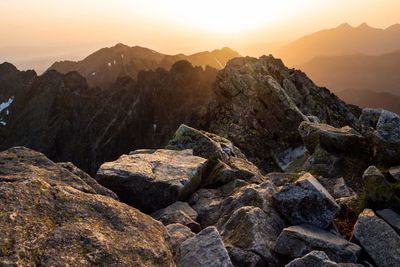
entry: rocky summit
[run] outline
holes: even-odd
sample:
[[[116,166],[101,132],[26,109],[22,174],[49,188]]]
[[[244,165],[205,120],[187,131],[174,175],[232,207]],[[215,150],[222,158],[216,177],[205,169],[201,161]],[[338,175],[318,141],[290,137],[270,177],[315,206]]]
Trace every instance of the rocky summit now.
[[[139,72],[136,77],[119,77],[109,88],[93,87],[77,72],[62,74],[52,70],[39,77],[33,72],[21,72],[9,64],[0,64],[0,149],[0,202],[0,266],[180,266],[184,267],[233,266],[266,266],[270,267],[297,266],[400,266],[400,246],[399,115],[379,109],[363,109],[346,104],[326,89],[318,87],[302,72],[286,68],[281,61],[269,55],[258,59],[246,57],[231,59],[222,70],[194,67],[187,61],[175,62],[169,71],[161,69]]]

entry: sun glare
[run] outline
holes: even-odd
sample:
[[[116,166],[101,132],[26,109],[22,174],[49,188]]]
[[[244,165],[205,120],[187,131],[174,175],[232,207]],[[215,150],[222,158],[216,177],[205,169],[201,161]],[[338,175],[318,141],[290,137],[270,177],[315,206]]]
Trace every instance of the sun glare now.
[[[161,17],[171,20],[184,26],[195,27],[205,31],[223,33],[233,33],[246,31],[267,26],[293,15],[297,12],[306,7],[305,2],[301,0],[295,1],[288,0],[284,1],[252,0],[243,1],[221,0],[185,1],[179,0],[161,1],[162,8],[159,8]]]

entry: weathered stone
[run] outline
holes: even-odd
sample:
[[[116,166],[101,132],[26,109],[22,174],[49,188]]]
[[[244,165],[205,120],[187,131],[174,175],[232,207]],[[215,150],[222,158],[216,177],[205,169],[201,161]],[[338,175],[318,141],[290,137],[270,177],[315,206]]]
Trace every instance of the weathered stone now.
[[[118,196],[112,191],[100,185],[96,180],[86,173],[74,165],[73,163],[69,162],[64,162],[62,163],[56,163],[59,165],[68,170],[74,174],[79,177],[96,191],[96,193],[111,197],[117,200],[118,200]]]
[[[379,267],[394,266],[398,266],[400,263],[400,236],[383,220],[377,217],[373,211],[369,209],[365,209],[360,215],[354,227],[354,236],[368,254]]]
[[[300,124],[299,128],[299,132],[308,151],[312,154],[317,146],[320,146],[324,149],[329,152],[344,152],[348,153],[361,152],[366,150],[367,146],[367,142],[365,138],[359,133],[350,127],[346,126],[341,128],[336,128],[326,124],[314,123],[305,121]]]
[[[313,154],[309,155],[305,161],[302,169],[309,172],[325,177],[331,177],[331,178],[340,176],[344,170],[344,166],[342,166],[343,162],[343,158],[336,154],[327,151],[318,145],[314,150]]]
[[[176,254],[181,244],[182,243],[189,238],[194,237],[195,235],[187,226],[177,223],[173,224],[170,224],[166,226],[166,228],[168,232],[168,238],[166,239],[168,243],[174,256]]]
[[[389,170],[390,175],[397,181],[400,182],[400,166],[395,166],[397,167],[391,167]]]
[[[285,267],[308,267],[306,266],[315,267],[339,267],[337,266],[339,265],[334,262],[332,262],[326,254],[325,252],[321,251],[313,251],[300,258],[296,259],[290,262],[289,264],[285,265]]]
[[[324,251],[329,257],[332,260],[336,262],[350,263],[357,262],[361,249],[358,245],[348,242],[348,241],[329,232],[313,226],[307,225],[298,225],[285,228],[276,241],[275,252],[292,257],[301,257],[314,250]]]
[[[385,210],[380,210],[376,212],[380,217],[384,220],[396,231],[400,234],[400,215],[392,210],[390,209],[383,209]]]
[[[276,239],[284,227],[283,221],[275,214],[267,214],[258,207],[247,206],[238,209],[232,214],[226,223],[219,227],[222,238],[227,249],[235,266],[259,266],[263,265],[274,266],[280,266],[280,261],[273,251]]]
[[[282,221],[279,215],[272,206],[272,195],[276,192],[276,188],[273,184],[269,181],[258,185],[253,184],[246,186],[242,187],[236,190],[230,195],[224,199],[221,205],[220,210],[220,217],[218,221],[217,225],[221,226],[229,219],[233,212],[242,207],[251,206],[258,207],[271,217],[271,219],[277,221]]]
[[[199,187],[201,182],[203,169],[206,161],[204,158],[193,156],[191,150],[178,151],[161,149],[159,150],[138,150],[130,153],[130,155],[122,155],[117,161],[104,163],[98,171],[96,178],[101,184],[114,191],[120,198],[123,201],[146,212],[153,212],[169,205],[178,200],[184,200]]]
[[[77,176],[49,160],[41,154],[24,148],[14,148],[0,153],[0,266],[146,266],[174,266],[173,259],[165,239],[167,235],[165,228],[161,224],[150,217],[127,205],[109,197],[98,194]]]
[[[203,131],[198,130],[190,127],[186,125],[182,124],[175,133],[174,137],[169,142],[166,148],[169,149],[181,150],[188,149],[192,149],[194,155],[202,157],[209,159],[217,159],[226,160],[230,157],[238,157],[245,158],[245,156],[241,153],[239,149],[234,146],[231,141],[216,135]]]
[[[381,109],[363,109],[362,115],[360,116],[359,123],[363,132],[363,134],[369,138],[374,148],[374,156],[376,160],[386,165],[391,164],[400,164],[400,118],[397,114]]]
[[[392,187],[385,178],[385,176],[381,173],[379,169],[374,166],[370,166],[365,171],[363,175],[364,199],[364,204],[366,208],[383,209],[389,207],[399,210],[400,208],[400,199],[395,193]]]
[[[213,225],[217,222],[219,218],[221,213],[220,208],[222,204],[224,197],[219,189],[200,189],[194,193],[188,200],[188,202],[194,210],[198,213],[198,217],[197,221],[201,224],[201,226],[205,227]]]
[[[292,183],[294,182],[303,175],[305,174],[303,173],[288,173],[272,172],[274,173],[269,173],[265,176],[268,177],[277,187],[282,186],[287,183]]]
[[[349,197],[355,193],[346,185],[344,178],[324,178],[322,177],[318,179],[318,180],[327,191],[336,199],[340,198]]]
[[[216,266],[227,267],[233,266],[228,253],[224,246],[223,242],[220,235],[215,227],[210,226],[202,231],[194,237],[188,239],[182,243],[178,252],[176,259],[177,265],[181,267],[204,266]]]
[[[150,215],[157,220],[161,221],[165,225],[177,223],[184,225],[190,228],[194,232],[198,233],[201,229],[200,225],[196,222],[197,218],[197,212],[190,207],[186,202],[182,202],[178,201],[163,209],[155,212]]]
[[[319,182],[311,174],[307,173],[300,178],[293,184],[287,184],[277,193],[273,197],[275,207],[282,215],[286,219],[292,224],[302,224],[304,223],[327,229],[331,224],[336,214],[339,212],[340,208],[333,198]]]

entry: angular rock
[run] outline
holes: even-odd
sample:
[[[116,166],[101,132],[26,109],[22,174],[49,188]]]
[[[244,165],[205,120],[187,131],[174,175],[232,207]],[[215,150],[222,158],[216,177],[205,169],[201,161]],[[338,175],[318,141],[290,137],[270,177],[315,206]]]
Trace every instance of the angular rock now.
[[[287,184],[277,193],[273,197],[275,208],[280,212],[282,216],[292,224],[304,224],[302,223],[313,225],[322,228],[328,228],[331,224],[335,216],[339,212],[340,207],[322,185],[311,174],[307,173],[300,178],[293,184]]]
[[[341,128],[336,128],[326,124],[307,122],[305,121],[300,124],[299,128],[299,132],[308,151],[312,154],[318,145],[324,149],[330,152],[344,152],[348,153],[361,152],[365,151],[367,146],[367,140],[359,133],[350,127],[346,126]]]
[[[307,225],[298,225],[285,228],[276,241],[275,251],[280,254],[292,257],[301,257],[314,250],[323,251],[328,255],[330,259],[336,262],[347,263],[352,263],[357,262],[361,249],[359,246],[348,241],[329,232],[313,226]]]
[[[269,173],[265,176],[268,177],[277,187],[282,186],[287,183],[291,183],[294,182],[303,175],[305,174],[303,173],[288,173],[272,172],[274,173]]]
[[[242,187],[236,190],[230,195],[224,199],[221,205],[220,210],[220,216],[217,225],[221,226],[226,222],[235,211],[242,207],[249,206],[257,207],[264,211],[270,218],[273,221],[277,222],[276,225],[283,224],[282,219],[272,206],[272,197],[275,192],[276,194],[276,187],[269,180],[259,185],[252,184],[247,186]]]
[[[250,183],[257,183],[259,184],[266,181],[268,179],[261,174],[259,170],[255,165],[248,161],[244,159],[232,157],[222,162],[221,160],[217,160],[216,164],[213,166],[212,170],[202,182],[202,186],[207,187],[214,186],[223,185],[236,180],[241,180],[246,181]]]
[[[325,252],[321,251],[312,251],[304,256],[304,257],[296,259],[290,262],[289,264],[285,265],[285,267],[304,267],[308,266],[317,267],[338,267],[339,265],[334,262],[332,262],[326,254]]]
[[[167,233],[162,224],[133,208],[109,197],[98,194],[77,176],[49,160],[41,154],[24,148],[14,148],[0,153],[0,266],[98,266],[102,265],[113,266],[155,266],[161,264],[165,266],[174,266],[172,256],[166,241]]]
[[[117,161],[104,163],[100,168],[97,173],[96,179],[103,185],[117,193],[121,200],[143,211],[150,213],[163,208],[178,200],[184,200],[200,186],[203,173],[203,170],[206,160],[197,156],[193,156],[190,150],[178,151],[161,149],[159,150],[138,150],[133,152],[129,155],[122,155]]]
[[[322,177],[318,179],[318,180],[325,189],[336,199],[340,198],[349,197],[355,193],[348,187],[347,186],[343,177],[339,178],[322,178]]]
[[[188,149],[192,149],[194,155],[202,157],[209,159],[217,159],[226,160],[230,157],[235,157],[246,158],[240,151],[240,150],[233,145],[232,142],[224,138],[207,132],[198,130],[190,127],[186,125],[182,124],[175,133],[173,138],[171,139],[166,147],[168,149],[181,150]]]
[[[267,214],[258,207],[247,206],[238,209],[232,214],[226,223],[219,227],[222,238],[231,258],[232,261],[235,266],[261,266],[266,265],[271,266],[280,266],[281,264],[277,256],[273,251],[277,237],[284,227],[283,221],[278,217],[270,216],[274,214]]]
[[[394,165],[400,163],[400,118],[397,114],[381,109],[363,109],[359,122],[364,135],[370,139],[373,145],[374,156],[376,160],[386,165],[390,164]]]
[[[205,227],[213,225],[217,222],[220,217],[221,212],[220,210],[224,197],[221,191],[217,189],[200,189],[193,194],[188,200],[188,202],[191,206],[198,214],[198,221],[201,225],[201,226]]]
[[[177,265],[181,267],[204,266],[214,266],[229,267],[233,266],[228,253],[224,246],[223,242],[216,228],[211,226],[201,231],[200,233],[193,237],[188,239],[182,243],[177,254],[176,259]]]
[[[118,200],[118,196],[112,191],[100,185],[96,180],[86,173],[74,165],[73,163],[69,162],[63,162],[61,163],[56,163],[59,165],[68,170],[72,173],[79,177],[96,191],[96,193],[111,197],[117,200]]]
[[[165,225],[173,224],[178,223],[189,227],[192,231],[196,233],[200,231],[201,229],[200,225],[196,222],[197,218],[197,212],[190,207],[186,202],[182,202],[178,201],[163,209],[155,212],[151,214],[152,217],[160,221]]]
[[[173,224],[170,224],[166,226],[166,228],[168,232],[168,236],[167,241],[170,247],[173,254],[175,256],[180,246],[183,242],[189,238],[193,237],[196,235],[187,226],[177,223]]]
[[[383,209],[389,207],[391,207],[397,210],[400,210],[400,198],[396,194],[391,185],[385,178],[385,176],[381,173],[379,169],[374,166],[370,166],[365,171],[363,175],[364,199],[364,204],[366,208]]]
[[[315,149],[313,153],[306,159],[303,165],[303,170],[308,171],[320,176],[334,178],[342,175],[343,171],[346,170],[345,166],[342,166],[344,161],[341,156],[327,151],[318,145]]]
[[[380,210],[376,212],[380,217],[384,220],[396,231],[400,234],[400,215],[392,210],[390,209],[383,209],[385,210]]]
[[[390,175],[397,181],[400,182],[400,166],[395,166],[397,167],[391,167],[389,170]]]
[[[360,215],[354,227],[354,236],[368,254],[374,261],[376,265],[380,267],[393,266],[398,266],[400,263],[400,236],[383,220],[377,217],[373,211],[369,209],[365,209]]]

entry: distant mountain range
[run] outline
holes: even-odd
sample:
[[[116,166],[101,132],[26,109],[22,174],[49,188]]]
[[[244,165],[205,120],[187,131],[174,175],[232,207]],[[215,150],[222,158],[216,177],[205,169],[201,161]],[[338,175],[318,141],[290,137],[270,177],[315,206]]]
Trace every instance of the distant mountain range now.
[[[364,23],[357,27],[353,27],[346,23],[335,28],[323,30],[303,37],[282,47],[275,52],[274,55],[283,59],[284,63],[290,66],[297,66],[303,64],[316,57],[325,56],[339,56],[357,54],[361,53],[368,55],[378,55],[395,51],[400,49],[400,24],[396,24],[384,29],[379,29],[371,27]]]
[[[119,76],[128,76],[136,79],[138,73],[143,70],[155,70],[158,68],[170,69],[173,64],[180,60],[186,60],[195,66],[208,66],[219,69],[223,69],[227,61],[235,57],[240,57],[238,53],[229,48],[224,48],[219,50],[215,50],[211,52],[207,51],[189,55],[180,54],[174,55],[166,55],[147,48],[138,46],[130,47],[123,44],[117,44],[115,47],[105,48],[99,50],[80,61],[63,61],[54,63],[49,69],[58,71],[65,74],[72,71],[76,71],[85,77],[90,85],[103,86],[108,86],[114,82]]]

